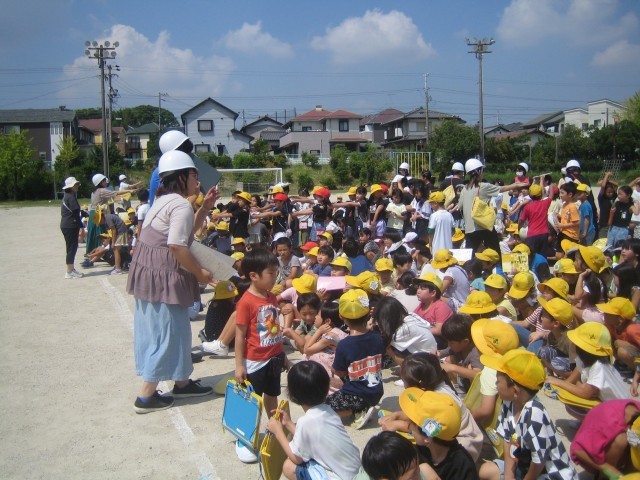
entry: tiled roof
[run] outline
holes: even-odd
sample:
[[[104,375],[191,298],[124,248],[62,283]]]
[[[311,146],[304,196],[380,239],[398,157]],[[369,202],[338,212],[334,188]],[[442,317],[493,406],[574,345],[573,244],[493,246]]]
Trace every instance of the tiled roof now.
[[[564,112],[560,111],[556,111],[558,112],[545,113],[538,116],[528,122],[523,123],[522,128],[532,127],[536,127],[541,124],[550,123],[554,123],[560,121],[564,118]]]
[[[528,128],[530,129],[519,130],[496,135],[492,138],[499,140],[501,139],[516,138],[522,136],[534,134],[539,134],[544,136],[548,136],[548,134],[540,131],[536,128]]]
[[[271,123],[275,125],[282,126],[282,123],[274,119],[267,115],[264,115],[256,120],[243,126],[242,128],[244,129],[258,123],[266,121]]]
[[[424,119],[425,115],[425,111],[424,107],[419,107],[405,114],[401,114],[396,117],[389,119],[382,124],[385,125],[405,119]],[[429,110],[429,119],[459,119],[459,117],[455,115],[450,114],[433,110]]]
[[[260,139],[267,141],[276,141],[286,134],[286,132],[284,131],[268,130],[262,130],[260,133]]]
[[[320,121],[328,115],[332,113],[331,111],[321,108],[317,109],[315,108],[291,119],[288,123],[296,121]]]
[[[362,116],[345,110],[337,110],[335,111],[330,113],[323,118],[349,118],[358,119],[362,118]]]
[[[401,117],[404,113],[396,109],[386,109],[382,111],[362,118],[359,125],[377,124],[381,124],[386,122],[394,118]]]
[[[18,110],[0,110],[0,123],[32,123],[55,122],[72,122],[76,116],[75,111],[55,109],[20,109]]]
[[[159,130],[158,124],[151,122],[138,127],[132,127],[127,131],[127,135],[136,134],[146,134],[157,133]]]
[[[186,111],[180,116],[183,121],[183,125],[185,123],[184,120],[185,116],[192,111],[198,108],[202,105],[208,102],[211,102],[218,106],[227,111],[230,117],[234,119],[234,120],[238,118],[238,113],[232,110],[219,102],[216,101],[209,97],[204,100],[193,107]]]

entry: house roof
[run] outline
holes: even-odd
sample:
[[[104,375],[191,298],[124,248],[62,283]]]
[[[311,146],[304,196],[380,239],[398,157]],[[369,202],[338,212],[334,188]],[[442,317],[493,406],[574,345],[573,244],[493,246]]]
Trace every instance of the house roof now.
[[[399,111],[400,110],[390,108],[368,116],[363,117],[360,122],[360,125],[377,124],[382,124],[390,120],[390,119],[397,118],[403,115],[403,112]]]
[[[250,141],[251,141],[255,138],[254,137],[234,128],[230,130],[231,133],[237,136],[244,137]]]
[[[386,125],[406,119],[425,119],[425,111],[424,107],[419,107],[415,109],[403,114],[402,113],[395,118],[391,118],[383,123],[382,125]],[[433,110],[429,110],[429,119],[451,119],[462,120],[458,116],[437,111]]]
[[[268,122],[273,124],[274,125],[278,126],[282,126],[282,123],[274,119],[267,115],[264,115],[256,120],[243,126],[242,128],[243,130],[249,127],[262,122]]]
[[[621,108],[626,109],[626,107],[622,104],[618,102],[607,99],[601,99],[595,101],[587,102],[587,105],[592,105],[600,103],[607,103],[615,106]]]
[[[522,128],[537,127],[542,124],[557,123],[561,121],[564,117],[564,111],[558,111],[557,112],[545,113],[540,115],[536,117],[530,121],[522,124]]]
[[[324,117],[325,119],[332,118],[347,118],[358,119],[362,118],[362,116],[358,114],[344,110],[340,109],[330,113]]]
[[[0,123],[33,123],[56,122],[72,122],[76,117],[76,112],[71,110],[49,109],[20,109],[16,110],[0,110]]]
[[[287,124],[291,123],[295,121],[319,121],[326,117],[327,115],[332,113],[331,111],[323,109],[322,107],[317,107],[293,118],[287,122]]]
[[[130,127],[127,131],[127,135],[136,134],[147,134],[156,133],[159,131],[159,127],[157,123],[151,122],[138,127]]]
[[[503,139],[516,138],[521,136],[532,135],[536,134],[548,137],[550,135],[535,128],[529,128],[527,129],[519,130],[502,134],[496,135],[493,138],[498,140]]]
[[[286,132],[285,131],[273,130],[266,129],[261,131],[259,135],[260,139],[267,141],[276,141],[286,134]]]
[[[181,117],[184,125],[184,117],[188,114],[199,107],[208,102],[212,103],[226,111],[234,120],[234,121],[238,118],[239,114],[222,104],[214,100],[210,96],[204,100],[182,114]]]
[[[367,143],[371,140],[365,138],[355,137],[340,137],[336,138],[329,139],[329,143]]]
[[[483,128],[484,132],[485,135],[495,130],[503,130],[506,132],[510,131],[503,125],[501,124],[497,124],[499,125],[488,126]]]

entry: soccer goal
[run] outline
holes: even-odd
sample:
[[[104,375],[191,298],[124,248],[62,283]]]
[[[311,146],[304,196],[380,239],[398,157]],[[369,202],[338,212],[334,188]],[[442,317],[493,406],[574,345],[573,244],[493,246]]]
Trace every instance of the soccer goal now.
[[[277,168],[234,169],[218,169],[222,176],[217,188],[222,194],[223,197],[229,197],[233,191],[239,190],[247,192],[251,194],[262,194],[267,192],[271,186],[283,182],[282,168]]]

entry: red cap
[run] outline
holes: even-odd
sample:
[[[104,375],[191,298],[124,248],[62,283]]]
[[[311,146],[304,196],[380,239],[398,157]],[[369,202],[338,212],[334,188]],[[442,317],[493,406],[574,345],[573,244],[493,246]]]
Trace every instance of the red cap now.
[[[319,188],[314,194],[325,198],[329,198],[331,194],[330,190],[326,188]]]
[[[277,193],[279,194],[275,194],[273,198],[277,201],[287,201],[288,197],[286,194],[282,193]]]
[[[307,241],[302,247],[300,247],[302,251],[308,251],[315,247],[316,247],[319,245],[315,242],[311,241]]]
[[[389,189],[389,187],[384,184],[379,184],[382,189],[385,193],[387,193]]]

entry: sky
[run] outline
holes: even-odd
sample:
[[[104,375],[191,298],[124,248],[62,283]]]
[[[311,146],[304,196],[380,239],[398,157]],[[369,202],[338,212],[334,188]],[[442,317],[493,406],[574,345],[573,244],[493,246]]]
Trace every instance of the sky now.
[[[53,108],[63,105],[70,109],[101,106],[98,62],[84,55],[85,41],[119,41],[116,59],[107,63],[120,68],[111,81],[118,94],[113,109],[144,104],[158,105],[158,93],[163,92],[162,106],[179,116],[209,96],[238,113],[237,128],[267,114],[282,121],[320,105],[329,110],[345,109],[365,116],[389,107],[406,112],[424,105],[426,72],[430,109],[459,116],[472,125],[479,121],[478,62],[465,39],[495,39],[484,59],[484,126],[528,121],[543,113],[587,106],[587,102],[607,98],[621,103],[640,88],[640,4],[637,0],[465,0],[450,1],[418,0],[395,1],[325,0],[318,2],[286,0],[270,1],[155,0],[151,2],[110,0],[79,1],[7,0],[0,18],[0,109]]]

